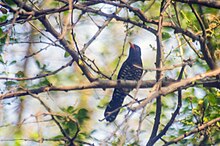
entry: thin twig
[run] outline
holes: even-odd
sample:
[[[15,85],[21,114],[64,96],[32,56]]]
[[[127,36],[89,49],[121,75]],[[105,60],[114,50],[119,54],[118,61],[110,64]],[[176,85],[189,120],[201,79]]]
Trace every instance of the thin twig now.
[[[206,43],[207,37],[206,31],[205,27],[201,18],[197,12],[191,4],[189,4],[189,5],[192,10],[192,11],[196,17],[202,30],[202,37],[199,42],[200,42],[201,48],[201,50],[203,54],[205,60],[210,68],[210,69],[214,69],[218,67],[216,66],[214,61],[211,55],[208,47]]]
[[[200,126],[196,128],[191,131],[187,132],[175,139],[169,142],[168,142],[165,144],[163,145],[165,146],[172,145],[170,144],[176,143],[181,140],[195,133],[199,133],[198,132],[206,129],[207,127],[214,126],[214,124],[220,121],[220,117],[219,117],[217,118],[216,118]]]
[[[154,143],[159,139],[163,137],[162,136],[166,134],[166,133],[169,129],[170,127],[173,123],[175,119],[179,113],[180,109],[182,105],[182,91],[180,87],[178,90],[178,103],[176,109],[172,115],[172,116],[169,121],[160,133],[151,140],[153,144]],[[181,70],[179,75],[178,80],[179,81],[182,79],[185,67],[184,65]]]
[[[71,61],[67,63],[67,64],[62,66],[56,70],[49,73],[43,74],[38,75],[34,77],[30,77],[18,78],[2,77],[0,77],[0,80],[13,80],[20,81],[29,80],[33,80],[49,76],[54,75],[65,68],[72,65],[73,61],[72,59]]]
[[[156,68],[160,68],[163,66],[164,56],[163,57],[164,52],[164,48],[162,42],[162,28],[164,13],[166,9],[170,4],[171,0],[166,1],[164,0],[161,3],[160,13],[159,20],[156,37],[157,41],[157,45],[156,62]],[[155,119],[153,127],[150,138],[146,145],[149,146],[153,145],[156,142],[151,140],[156,136],[156,135],[159,128],[160,122],[161,111],[162,107],[161,100],[161,96],[158,96],[156,99],[156,112]],[[162,85],[162,81],[163,75],[162,71],[157,71],[156,74],[156,81],[158,81],[158,83],[153,87],[151,91],[153,90],[155,91],[160,90],[160,89]],[[155,90],[154,88],[155,86]]]

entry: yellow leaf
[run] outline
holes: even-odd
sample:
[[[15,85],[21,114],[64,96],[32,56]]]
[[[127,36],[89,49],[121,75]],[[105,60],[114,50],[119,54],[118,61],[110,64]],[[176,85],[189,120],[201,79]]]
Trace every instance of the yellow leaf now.
[[[83,61],[81,60],[79,60],[79,65],[83,65]]]
[[[204,101],[203,100],[199,100],[198,103],[198,105],[203,105]]]

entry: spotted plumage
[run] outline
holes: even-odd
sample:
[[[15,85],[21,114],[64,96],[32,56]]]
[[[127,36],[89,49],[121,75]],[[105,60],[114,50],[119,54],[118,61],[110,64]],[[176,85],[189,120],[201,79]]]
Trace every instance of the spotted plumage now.
[[[141,68],[142,68],[141,51],[140,47],[134,44],[130,43],[130,46],[129,55],[125,62],[123,63],[118,75],[118,78],[116,79],[131,80],[138,80],[141,78],[143,71]],[[124,99],[129,93],[132,89],[115,88],[112,97],[112,99],[107,106],[107,107],[104,114],[107,121],[111,122],[115,120],[120,110],[121,105],[122,106]]]

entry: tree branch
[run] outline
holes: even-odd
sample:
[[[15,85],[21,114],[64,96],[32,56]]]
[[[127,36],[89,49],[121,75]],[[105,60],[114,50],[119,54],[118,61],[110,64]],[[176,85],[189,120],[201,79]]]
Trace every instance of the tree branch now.
[[[129,10],[131,10],[136,15],[143,21],[142,23],[140,22],[134,21],[128,18],[124,18],[116,15],[113,13],[114,14],[109,14],[105,13],[100,10],[95,10],[84,3],[82,4],[75,4],[73,5],[73,9],[77,9],[83,11],[83,12],[92,13],[109,18],[113,18],[117,20],[118,21],[127,22],[134,25],[149,31],[154,34],[156,34],[157,33],[155,29],[144,24],[145,23],[147,22],[151,24],[158,25],[158,21],[152,20],[147,19],[142,13],[141,15],[141,11],[129,6]],[[48,9],[36,11],[35,12],[28,15],[26,14],[16,20],[16,23],[33,20],[38,19],[41,17],[51,14],[62,12],[63,12],[70,9],[69,8],[68,5],[58,8]],[[191,40],[200,40],[200,37],[194,34],[194,32],[190,32],[189,30],[185,30],[177,26],[172,23],[168,22],[164,22],[162,25],[162,26],[167,27],[174,29],[174,32],[177,33],[181,33],[191,38],[193,39]],[[4,26],[9,24],[12,22],[10,20],[0,23],[0,26]],[[97,4],[93,2],[92,5]]]
[[[25,89],[28,90],[33,94],[37,94],[50,91],[65,91],[65,92],[73,90],[78,90],[93,89],[98,88],[102,89],[111,88],[135,88],[140,84],[136,81],[121,81],[123,80],[115,81],[103,80],[93,81],[92,83],[69,86],[55,87],[57,86],[48,86],[42,87],[35,89]],[[143,107],[149,102],[153,99],[157,97],[154,96],[164,95],[177,91],[178,88],[186,89],[190,86],[197,84],[204,84],[202,83],[196,83],[196,81],[198,82],[202,82],[204,78],[213,77],[220,74],[220,69],[218,69],[202,74],[198,75],[192,78],[182,80],[178,82],[171,80],[173,81],[163,81],[163,87],[159,91],[155,93],[156,92],[151,93],[151,97],[150,95],[139,106],[134,108],[133,110],[135,110],[139,109]],[[0,99],[12,98],[12,97],[29,95],[27,91],[26,91],[21,90],[21,91],[9,92],[4,94],[0,94]],[[156,83],[156,81],[150,80],[146,81],[141,81],[140,88],[146,88],[153,87]]]
[[[217,0],[175,0],[175,1],[189,4],[196,4],[212,8],[220,9],[220,2]]]
[[[56,118],[55,116],[51,114],[51,117],[52,119],[56,124],[59,128],[64,137],[69,141],[71,141],[71,139],[67,133],[66,133],[61,124]],[[28,90],[26,90],[27,93],[34,98],[37,99],[48,112],[52,112],[51,111],[50,107],[49,107],[43,102],[39,96],[35,95]]]
[[[192,10],[192,11],[196,17],[199,23],[202,30],[202,37],[199,42],[200,42],[201,47],[201,51],[203,54],[205,60],[210,68],[211,70],[212,68],[212,70],[216,68],[215,62],[214,61],[211,56],[209,49],[206,43],[207,38],[206,31],[205,27],[202,20],[197,12],[191,4],[190,5],[190,6]]]
[[[102,89],[109,88],[117,88],[115,87],[122,88],[122,87],[129,88],[136,88],[138,83],[137,81],[133,81],[125,80],[127,81],[121,80],[117,81],[107,80],[98,80],[91,83],[84,84],[78,83],[77,85],[69,86],[55,87],[57,86],[46,86],[35,89],[25,89],[28,90],[33,94],[37,94],[50,91],[64,91],[79,90],[91,89],[98,88]],[[18,88],[20,91],[10,92],[3,94],[0,95],[0,99],[4,99],[13,97],[18,96],[22,96],[29,95],[28,92],[24,91],[23,90]],[[150,81],[145,81],[141,82],[141,88],[144,88],[151,87],[157,82],[153,80],[148,80]],[[171,81],[166,81],[165,80],[164,85],[167,85],[171,83]]]
[[[153,144],[164,135],[165,135],[167,131],[168,131],[170,127],[173,123],[176,117],[179,113],[180,109],[182,105],[182,91],[179,87],[178,92],[178,103],[176,109],[172,115],[171,119],[169,121],[160,133],[151,140],[151,144],[152,142]],[[183,66],[180,72],[180,74],[178,78],[178,80],[179,82],[182,78],[184,72],[185,66]]]
[[[163,87],[158,91],[154,91],[150,92],[148,96],[142,103],[135,107],[134,106],[132,110],[137,110],[144,107],[150,102],[154,99],[161,95],[163,95],[163,96],[176,91],[179,89],[177,88],[181,88],[183,89],[196,84],[196,81],[200,81],[205,78],[212,77],[214,77],[220,74],[220,68],[218,68],[218,69],[201,74],[194,77],[182,80],[179,82],[177,82],[167,86],[168,87]]]
[[[220,117],[217,118],[212,120],[196,128],[189,132],[187,132],[179,137],[171,141],[166,143],[166,144],[163,145],[166,146],[167,146],[171,144],[176,143],[181,140],[193,134],[203,130],[210,126],[211,126],[216,123],[220,121]]]
[[[71,56],[73,59],[78,65],[82,71],[85,76],[87,77],[90,82],[92,82],[96,80],[96,79],[93,75],[89,70],[85,64],[81,61],[78,54],[75,50],[71,49],[71,48],[67,42],[64,38],[60,38],[60,34],[57,32],[46,18],[44,15],[42,18],[41,16],[38,20],[43,24],[47,31],[51,33],[58,41],[59,39],[59,41],[65,49]],[[36,11],[32,8],[25,4],[25,3],[18,0],[13,1],[19,6],[23,6],[22,8],[27,11],[30,11],[35,13],[38,14],[37,11]]]
[[[156,37],[157,41],[157,45],[156,62],[156,68],[162,68],[163,64],[164,56],[163,57],[164,52],[164,48],[162,42],[162,25],[163,21],[164,13],[166,9],[169,5],[170,4],[170,0],[167,2],[164,0],[161,3],[160,13],[159,20]],[[155,119],[151,135],[149,140],[147,144],[147,146],[149,146],[153,145],[156,141],[152,141],[152,140],[157,134],[158,129],[160,124],[160,119],[162,106],[161,101],[161,96],[158,96],[156,99],[156,112]],[[163,75],[162,71],[158,70],[156,72],[156,80],[158,83],[158,87],[154,90],[156,91],[160,89],[162,85],[162,81]]]
[[[49,73],[37,75],[34,77],[30,77],[16,78],[4,77],[0,77],[0,80],[14,80],[18,81],[31,80],[39,79],[45,77],[49,76],[54,75],[65,68],[72,65],[73,61],[72,59],[71,61],[67,63],[67,64],[62,66],[56,70]]]

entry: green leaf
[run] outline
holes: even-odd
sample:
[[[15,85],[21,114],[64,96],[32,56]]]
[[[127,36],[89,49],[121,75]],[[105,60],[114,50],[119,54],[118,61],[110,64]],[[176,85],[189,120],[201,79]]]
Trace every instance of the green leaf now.
[[[16,85],[18,83],[14,81],[7,81],[4,83],[7,87],[8,86]]]
[[[5,63],[3,59],[2,55],[0,55],[0,63],[4,65]]]
[[[66,58],[70,56],[71,55],[67,52],[65,52],[64,57]]]
[[[8,35],[2,33],[0,36],[0,48],[1,46],[0,50],[1,48],[0,53],[4,52],[3,51],[3,48],[2,48],[5,44],[6,40],[6,36]]]
[[[12,62],[11,61],[9,65],[12,65],[16,63],[18,61],[14,60]]]
[[[60,139],[63,138],[63,135],[58,135],[52,138],[56,139]]]
[[[45,79],[43,80],[39,83],[39,87],[40,86],[50,85],[50,83],[48,79],[47,78],[43,78]]]
[[[5,38],[6,35],[0,27],[0,39]]]
[[[169,39],[171,36],[170,34],[166,32],[162,32],[162,39],[165,40]]]
[[[6,3],[10,5],[15,5],[14,1],[12,0],[5,0]]]
[[[76,110],[72,107],[74,106],[68,106],[67,110],[66,108],[66,112],[67,112],[71,114],[73,114]]]
[[[84,108],[83,108],[79,110],[76,116],[76,117],[78,120],[81,125],[86,119],[89,119],[88,112],[88,110]]]
[[[24,73],[25,72],[19,71],[14,75],[19,78],[20,78],[24,77]]]
[[[36,63],[38,68],[41,68],[41,65],[39,61],[37,59],[36,62],[34,63]]]
[[[0,17],[0,22],[5,22],[7,19],[8,15],[4,15]]]
[[[43,66],[41,68],[42,70],[46,70],[46,66],[47,67],[44,63]]]
[[[79,134],[77,138],[82,140],[87,138],[88,136],[88,134],[84,132],[83,132],[79,133]]]
[[[76,130],[77,132],[77,128],[76,124],[71,121],[69,121],[68,123],[67,121],[66,127],[70,133],[68,134],[75,134]]]

